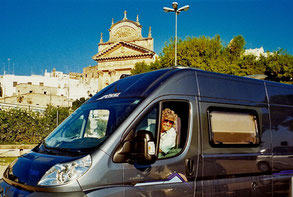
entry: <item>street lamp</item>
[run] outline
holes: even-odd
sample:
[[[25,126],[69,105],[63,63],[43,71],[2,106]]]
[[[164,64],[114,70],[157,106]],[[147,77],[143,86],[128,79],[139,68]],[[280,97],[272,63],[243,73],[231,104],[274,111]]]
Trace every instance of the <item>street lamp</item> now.
[[[185,11],[187,11],[189,9],[189,5],[186,5],[180,8],[178,8],[178,4],[177,2],[173,2],[172,5],[173,8],[163,7],[163,10],[166,12],[174,12],[175,14],[175,66],[177,66],[177,16],[180,12]]]

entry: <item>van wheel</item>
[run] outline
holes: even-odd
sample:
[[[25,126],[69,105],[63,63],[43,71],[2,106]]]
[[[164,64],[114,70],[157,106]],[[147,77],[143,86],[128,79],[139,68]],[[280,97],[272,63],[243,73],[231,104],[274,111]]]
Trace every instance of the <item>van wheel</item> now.
[[[257,166],[260,171],[265,172],[269,171],[270,170],[270,166],[269,166],[268,162],[260,161],[262,162],[257,163]]]

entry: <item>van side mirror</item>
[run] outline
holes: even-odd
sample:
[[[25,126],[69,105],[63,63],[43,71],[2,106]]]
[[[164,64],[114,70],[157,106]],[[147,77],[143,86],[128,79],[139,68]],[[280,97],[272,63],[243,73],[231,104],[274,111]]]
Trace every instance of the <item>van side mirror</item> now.
[[[139,130],[134,138],[133,143],[133,152],[131,155],[133,161],[138,164],[151,164],[155,162],[156,160],[156,150],[155,143],[153,135],[150,131],[144,130]]]

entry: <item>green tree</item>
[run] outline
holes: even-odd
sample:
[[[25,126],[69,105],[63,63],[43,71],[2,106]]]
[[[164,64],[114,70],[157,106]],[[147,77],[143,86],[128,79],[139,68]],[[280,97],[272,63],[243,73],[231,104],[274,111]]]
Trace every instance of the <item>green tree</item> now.
[[[246,43],[244,37],[240,35],[234,37],[227,46],[223,46],[220,36],[216,35],[215,37],[211,38],[205,36],[197,37],[188,37],[184,40],[179,39],[178,44],[178,65],[198,68],[203,70],[234,75],[241,76],[260,74],[267,75],[269,80],[293,84],[293,57],[284,50],[278,50],[272,54],[268,53],[259,57],[252,55],[244,55]],[[174,67],[174,39],[170,39],[170,41],[166,42],[158,59],[154,63],[148,64],[144,62],[138,63],[137,64],[131,74],[137,74],[154,70],[167,67]]]
[[[0,130],[0,142],[5,143],[17,143],[15,144],[24,143],[34,143],[38,142],[41,138],[41,133],[38,129],[40,125],[39,122],[40,118],[40,114],[41,113],[37,112],[28,111],[20,109],[12,109],[8,110],[1,110],[0,113],[0,121],[1,125]]]
[[[231,59],[240,58],[243,54],[245,50],[244,47],[246,43],[245,40],[242,35],[237,35],[239,36],[235,36],[230,42],[226,48],[226,50],[230,55],[230,57]]]
[[[179,40],[178,47],[178,64],[184,66],[193,67],[209,71],[213,71],[217,72],[225,70],[225,65],[222,60],[223,60],[222,56],[223,46],[219,35],[217,35],[213,38],[202,36],[198,38],[194,37],[188,37],[184,40]],[[174,65],[174,43],[171,39],[170,43],[166,43],[163,49],[163,51],[160,55],[162,67],[169,67]]]
[[[69,116],[71,112],[69,107],[56,107],[52,105],[48,105],[43,115],[44,116],[43,121],[45,121],[46,122],[48,127],[51,131],[65,119]]]
[[[72,110],[75,110],[81,106],[81,105],[87,101],[88,100],[84,98],[86,97],[81,97],[80,99],[76,99],[72,104]]]
[[[239,60],[238,65],[240,66],[241,72],[237,75],[242,76],[253,75],[260,74],[264,74],[266,69],[265,66],[264,61],[263,63],[264,58],[263,56],[259,58],[253,55],[248,55],[244,56],[240,59]]]
[[[44,113],[29,111],[21,109],[0,110],[0,144],[34,144],[38,143],[46,136],[56,127],[57,121],[57,115],[59,124],[67,117],[68,117],[71,112],[70,108],[62,107],[58,107],[48,106]],[[58,110],[58,115],[56,114]]]
[[[286,83],[293,84],[293,56],[289,54],[288,54],[285,50],[281,49],[269,55],[264,61],[266,68],[265,74],[267,75],[269,80],[273,81],[282,82]]]
[[[157,57],[154,62],[152,62],[149,64],[145,63],[144,61],[140,62],[137,62],[135,65],[134,69],[131,70],[131,74],[134,75],[146,72],[157,70],[161,68],[162,68],[162,66],[161,62]]]
[[[135,65],[134,69],[131,70],[131,74],[134,75],[146,72],[149,72],[150,70],[150,66],[143,61],[144,62],[139,62],[135,63]]]
[[[165,42],[165,45],[162,50],[162,53],[160,53],[160,59],[162,67],[163,68],[167,67],[171,67],[174,66],[175,58],[174,49],[175,51],[175,43],[174,39],[170,39],[169,43],[167,42]],[[178,45],[177,50],[179,47],[179,42],[180,44],[182,40],[179,39],[178,41]],[[179,65],[181,64],[179,63],[178,63]]]

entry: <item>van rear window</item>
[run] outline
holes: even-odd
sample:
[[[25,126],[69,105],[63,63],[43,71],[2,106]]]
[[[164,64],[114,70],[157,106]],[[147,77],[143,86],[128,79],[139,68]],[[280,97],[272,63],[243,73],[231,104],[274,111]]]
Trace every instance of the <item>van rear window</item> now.
[[[257,116],[253,113],[247,112],[243,112],[219,110],[214,110],[209,112],[209,123],[211,135],[211,142],[214,144],[259,144]]]

